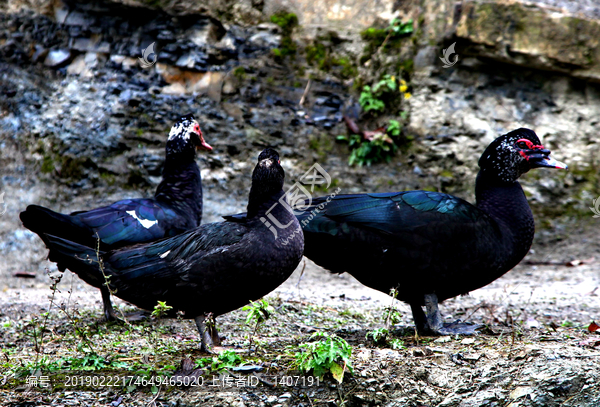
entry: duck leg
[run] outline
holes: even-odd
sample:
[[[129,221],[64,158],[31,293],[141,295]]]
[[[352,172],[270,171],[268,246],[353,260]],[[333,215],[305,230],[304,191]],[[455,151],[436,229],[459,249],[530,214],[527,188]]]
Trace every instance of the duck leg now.
[[[214,346],[220,346],[221,344],[220,340],[216,326],[214,317],[212,313],[208,313],[206,314],[201,314],[195,318],[195,322],[201,338],[201,350],[208,353],[213,353]]]
[[[424,299],[426,310],[426,321],[428,330],[435,334],[444,334],[440,331],[444,328],[443,327],[442,317],[438,305],[438,299],[436,294],[425,294]]]
[[[444,323],[438,306],[438,301],[437,294],[424,294],[425,307],[427,311],[426,314],[418,303],[410,303],[417,332],[421,335],[473,335],[477,329],[482,325],[474,324],[469,324],[456,321],[450,324]]]
[[[414,323],[418,334],[423,335],[430,334],[427,330],[427,321],[426,316],[423,310],[419,304],[410,302],[410,305],[413,316]]]
[[[100,289],[101,291],[104,311],[104,315],[107,321],[119,321],[120,319],[117,315],[112,305],[110,296],[110,292],[107,287],[103,285]]]
[[[446,335],[440,331],[443,329],[442,318],[438,306],[437,296],[434,294],[424,294],[424,300],[427,313],[425,313],[419,303],[410,303],[412,313],[417,332],[420,335]]]

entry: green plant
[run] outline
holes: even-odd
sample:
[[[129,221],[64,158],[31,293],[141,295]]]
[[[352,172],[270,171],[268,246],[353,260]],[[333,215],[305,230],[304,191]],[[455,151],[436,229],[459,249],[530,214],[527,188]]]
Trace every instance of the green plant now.
[[[399,121],[395,120],[390,120],[386,130],[387,134],[391,136],[391,137],[395,137],[399,136],[402,128],[402,126]]]
[[[99,268],[104,279],[103,285],[105,286],[109,293],[109,295],[115,295],[115,290],[110,287],[110,276],[105,273],[105,271],[102,258],[100,256],[100,248],[101,240],[97,232],[95,234],[97,243],[95,248],[96,260],[95,260],[98,264]],[[125,316],[120,308],[119,310],[120,314],[123,321],[128,325],[130,325]],[[66,314],[66,309],[65,312]]]
[[[392,349],[397,350],[405,348],[403,339],[396,338],[392,339],[388,328],[377,328],[365,334],[365,339],[372,340],[375,344],[383,346],[389,345]]]
[[[322,42],[315,42],[314,45],[310,45],[310,44],[305,47],[306,60],[308,64],[316,63],[319,68],[322,69],[326,68],[326,63],[328,52],[325,46]]]
[[[381,112],[385,110],[385,103],[377,97],[371,87],[365,84],[359,98],[359,102],[364,112],[375,111],[379,111]]]
[[[349,160],[349,165],[357,164],[361,166],[365,165],[369,166],[375,163],[382,162],[389,162],[394,154],[397,150],[397,147],[389,136],[383,132],[375,132],[368,141],[365,142],[361,140],[360,145],[356,148],[352,150]]]
[[[398,149],[396,142],[397,140],[401,141],[400,137],[402,125],[397,120],[391,120],[387,128],[381,128],[374,131],[365,131],[362,136],[357,134],[349,136],[341,135],[337,136],[337,140],[348,142],[351,151],[349,159],[349,165],[357,164],[361,166],[365,165],[369,166],[376,163],[383,162],[389,162]]]
[[[242,310],[249,311],[246,320],[246,324],[254,323],[254,330],[250,339],[249,349],[251,347],[254,337],[258,331],[260,325],[266,321],[274,311],[273,307],[269,304],[267,300],[263,298],[255,302],[251,301],[251,304],[243,307]]]
[[[380,162],[388,162],[398,149],[398,145],[411,140],[410,136],[402,138],[403,123],[407,118],[407,112],[401,111],[399,115],[399,120],[391,119],[386,126],[373,131],[365,131],[361,134],[354,134],[350,136],[341,135],[337,136],[337,140],[348,142],[351,152],[349,159],[349,165],[369,165]],[[395,76],[386,74],[378,82],[371,86],[365,84],[359,98],[359,102],[364,112],[376,116],[384,112],[389,105],[396,105],[397,98],[401,97],[405,100],[411,98],[406,81],[402,79],[398,80]]]
[[[266,321],[274,310],[267,300],[263,298],[255,302],[250,300],[251,304],[243,307],[242,310],[249,311],[246,319],[246,323],[248,324],[254,321],[257,325]]]
[[[162,301],[158,301],[156,306],[155,304],[154,309],[151,314],[155,318],[159,319],[166,315],[169,311],[173,309],[173,307],[166,304],[166,302]]]
[[[390,340],[390,345],[392,349],[397,350],[404,349],[406,348],[405,343],[404,341],[398,338],[397,338]]]
[[[41,326],[37,326],[39,321],[37,317],[33,316],[30,324],[33,328],[31,334],[33,338],[34,342],[34,346],[36,353],[36,359],[38,358],[39,354],[43,353],[44,339],[44,332],[47,326],[48,320],[50,314],[49,311],[42,313],[43,320]],[[54,303],[56,294],[58,290],[58,285],[62,278],[63,274],[51,275],[49,270],[46,268],[46,272],[52,283],[50,286],[52,293],[49,299],[50,301],[50,309]]]
[[[401,36],[409,34],[412,34],[414,30],[413,21],[414,20],[410,19],[404,24],[400,19],[395,18],[391,20],[389,25],[386,30],[391,34],[397,36]]]
[[[242,358],[238,354],[231,350],[226,350],[221,352],[217,355],[210,358],[205,357],[197,360],[196,365],[197,368],[209,368],[213,372],[217,372],[221,370],[238,366],[243,362]]]
[[[295,354],[296,363],[300,371],[306,373],[312,370],[314,375],[321,378],[327,373],[331,373],[334,378],[338,383],[342,383],[345,371],[353,372],[351,359],[352,347],[342,338],[322,332],[317,332],[310,337],[313,342],[299,345],[302,351]],[[319,340],[314,340],[318,338],[322,338]]]
[[[388,327],[397,323],[401,322],[401,316],[399,312],[396,307],[397,298],[398,292],[396,288],[391,289],[389,294],[392,298],[392,301],[390,305],[386,310],[387,311],[385,319],[385,323]]]
[[[63,357],[56,360],[52,361],[44,356],[40,360],[26,363],[22,366],[16,369],[15,374],[16,377],[24,377],[36,371],[45,372],[72,371],[94,371],[108,368],[119,369],[126,369],[130,367],[127,363],[116,360],[109,360],[98,355],[92,352],[84,352],[84,357]]]
[[[374,342],[379,344],[380,343],[387,343],[387,339],[389,334],[389,330],[386,328],[377,328],[365,334],[365,339],[370,339]]]
[[[408,99],[412,96],[408,91],[408,85],[403,79],[397,80],[397,78],[393,75],[386,74],[377,82],[372,86],[366,85],[364,86],[359,98],[359,102],[364,112],[374,111],[377,112],[384,112],[387,105],[396,105],[394,103],[398,96],[402,96],[404,99]]]

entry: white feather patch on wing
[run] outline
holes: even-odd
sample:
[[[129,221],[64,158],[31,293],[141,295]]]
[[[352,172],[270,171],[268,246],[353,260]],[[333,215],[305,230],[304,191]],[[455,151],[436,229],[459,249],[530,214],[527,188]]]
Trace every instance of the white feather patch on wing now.
[[[159,255],[160,258],[165,258],[170,252],[170,250],[167,251]]]
[[[134,210],[125,212],[128,214],[138,221],[144,228],[148,229],[152,227],[154,225],[158,223],[158,220],[151,221],[146,219],[142,219],[138,217]]]

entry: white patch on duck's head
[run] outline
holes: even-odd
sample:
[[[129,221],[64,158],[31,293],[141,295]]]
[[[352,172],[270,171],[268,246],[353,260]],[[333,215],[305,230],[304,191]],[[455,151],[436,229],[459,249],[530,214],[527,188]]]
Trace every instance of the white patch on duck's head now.
[[[182,117],[173,125],[170,131],[168,139],[170,141],[176,138],[180,138],[186,141],[190,140],[191,135],[192,131],[197,133],[196,125],[199,130],[199,124],[191,114]]]
[[[158,220],[150,221],[152,220],[143,219],[138,217],[134,209],[130,211],[126,211],[126,213],[133,217],[136,220],[145,228],[148,229],[158,223]]]
[[[273,159],[269,158],[265,158],[260,161],[259,164],[264,167],[269,168],[273,165],[274,161]]]
[[[167,142],[167,153],[172,153],[195,152],[196,148],[207,151],[211,151],[213,148],[205,141],[199,124],[190,113],[189,115],[182,116],[171,128]]]

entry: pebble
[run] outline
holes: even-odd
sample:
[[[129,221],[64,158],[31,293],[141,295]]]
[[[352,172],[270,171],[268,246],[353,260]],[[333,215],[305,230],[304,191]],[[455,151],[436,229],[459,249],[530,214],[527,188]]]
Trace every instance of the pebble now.
[[[44,61],[44,65],[55,68],[63,66],[70,60],[71,56],[71,52],[67,50],[61,49],[59,50],[53,50],[49,52]]]

